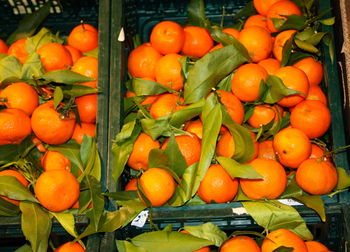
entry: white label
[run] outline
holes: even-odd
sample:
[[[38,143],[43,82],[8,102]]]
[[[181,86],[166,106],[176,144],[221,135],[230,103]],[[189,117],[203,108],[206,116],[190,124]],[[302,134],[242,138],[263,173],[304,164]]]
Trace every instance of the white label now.
[[[290,199],[281,199],[277,201],[279,201],[279,202],[284,204],[286,205],[293,206],[304,205],[294,200]]]
[[[232,208],[232,210],[233,214],[238,215],[247,214],[247,212],[245,208],[243,207],[239,207],[237,208]]]
[[[131,223],[132,226],[140,227],[140,228],[144,226],[148,218],[149,211],[147,210],[143,210],[145,211],[140,212],[140,214],[136,217],[134,219]]]
[[[118,39],[119,42],[123,42],[125,39],[125,35],[123,27],[122,27],[119,34]]]

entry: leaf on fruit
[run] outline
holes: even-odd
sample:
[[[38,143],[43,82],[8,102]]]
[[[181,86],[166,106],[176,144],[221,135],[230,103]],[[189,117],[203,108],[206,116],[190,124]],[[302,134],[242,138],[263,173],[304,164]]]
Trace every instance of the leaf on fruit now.
[[[175,91],[170,88],[168,88],[165,86],[160,84],[153,81],[148,80],[140,78],[132,78],[132,88],[136,96],[156,95],[161,94],[167,92],[173,92]]]
[[[57,70],[48,72],[46,72],[42,77],[44,80],[58,83],[67,84],[83,83],[84,82],[94,81],[95,79],[88,77],[72,71],[70,70],[65,69],[61,70]]]
[[[0,60],[0,82],[5,82],[5,80],[12,79],[20,79],[22,70],[22,66],[20,62],[17,59],[17,58],[11,55],[5,57]]]
[[[251,165],[247,164],[242,164],[238,162],[233,159],[224,157],[217,157],[218,162],[222,165],[225,170],[230,174],[231,178],[235,178],[256,179],[262,179],[263,177],[258,173],[255,170]]]
[[[3,175],[5,176],[0,176],[0,195],[2,195],[7,197],[11,199],[22,201],[38,202],[31,192],[30,192],[28,188],[24,187],[15,177],[7,175]]]
[[[38,79],[42,77],[42,76],[45,72],[41,62],[39,54],[34,52],[28,56],[24,64],[23,65],[21,73],[21,79],[25,80],[32,79]]]
[[[227,238],[227,236],[225,232],[221,230],[214,224],[210,222],[208,222],[201,225],[195,226],[186,226],[185,225],[184,230],[188,231],[190,234],[196,237],[205,239],[211,241],[216,245],[214,246],[220,247]]]

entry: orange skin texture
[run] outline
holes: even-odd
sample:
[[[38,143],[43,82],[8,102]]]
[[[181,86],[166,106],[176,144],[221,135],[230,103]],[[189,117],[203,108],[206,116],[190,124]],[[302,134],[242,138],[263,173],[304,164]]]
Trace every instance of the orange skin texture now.
[[[156,82],[174,90],[177,91],[181,90],[183,87],[183,81],[180,61],[178,60],[183,56],[173,53],[175,54],[168,54],[160,58],[156,64],[155,69],[155,74]]]
[[[212,201],[219,203],[223,203],[232,201],[236,195],[238,191],[238,179],[232,179],[231,177],[221,165],[215,164],[209,167],[205,175],[200,184],[199,188],[197,192],[201,199],[208,203]]]
[[[328,153],[326,156],[326,149],[325,149],[314,143],[312,143],[311,146],[312,146],[312,150],[310,155],[309,158],[321,159],[322,160],[327,161],[331,161],[331,157]]]
[[[274,74],[281,66],[281,62],[276,59],[272,58],[268,58],[263,60],[262,60],[258,62],[258,65],[262,66],[266,71],[269,75],[274,75]]]
[[[94,26],[87,24],[81,24],[72,29],[68,37],[68,45],[69,45],[81,51],[82,52],[87,52],[92,50],[98,47],[98,31]]]
[[[321,88],[320,86],[310,86],[308,94],[305,100],[317,100],[321,102],[325,105],[327,106],[328,104],[327,98],[325,94]]]
[[[295,106],[292,111],[290,117],[290,122],[292,127],[297,128],[301,130],[311,139],[317,138],[322,136],[326,133],[330,126],[331,122],[331,113],[328,107],[319,101],[309,100],[304,100]]]
[[[158,149],[160,148],[160,144],[157,140],[153,140],[150,136],[144,133],[141,133],[138,137],[134,143],[133,148],[133,149],[130,155],[127,163],[130,168],[137,170],[143,169],[144,170],[148,169],[148,158],[149,152],[153,149]]]
[[[296,30],[286,30],[277,34],[277,35],[273,44],[273,47],[272,52],[274,56],[277,60],[281,62],[283,57],[283,48],[286,43],[296,32]]]
[[[71,111],[67,118],[62,119],[60,114],[54,109],[54,105],[53,101],[49,101],[45,103],[38,106],[34,111],[31,118],[31,126],[36,136],[42,141],[46,143],[55,145],[64,143],[68,141],[71,137],[73,133],[76,121],[74,113]]]
[[[97,94],[93,93],[94,94],[89,94],[78,97],[75,100],[80,118],[81,122],[88,123],[94,123],[96,122],[97,110]]]
[[[142,78],[147,77],[153,79],[155,79],[155,67],[157,62],[162,56],[156,49],[152,47],[150,43],[146,43],[139,46],[131,51],[128,57],[128,70],[132,77],[138,77]]]
[[[263,28],[267,30],[268,30],[267,23],[267,21],[266,16],[258,14],[250,16],[245,22],[244,25],[244,29],[250,27],[254,26],[258,26]]]
[[[262,105],[256,105],[254,108],[253,114],[251,116],[247,121],[249,125],[255,128],[260,128],[260,127],[269,123],[276,118],[276,109],[270,105],[266,104]],[[277,118],[278,120],[278,115]]]
[[[258,158],[263,158],[272,160],[276,160],[276,155],[275,151],[273,147],[273,141],[271,140],[264,140],[266,141],[259,142],[258,145]]]
[[[181,108],[179,104],[183,102],[183,98],[182,98],[175,94],[165,93],[166,94],[159,95],[159,96],[152,104],[150,108],[150,114],[155,118],[157,118],[168,115],[171,113],[178,111]]]
[[[183,135],[175,136],[175,140],[179,148],[181,153],[186,161],[187,165],[190,166],[195,163],[199,161],[201,152],[201,144],[200,139],[194,134],[190,136],[188,135]],[[169,137],[167,140],[165,140],[161,148],[163,150],[165,150],[169,141]]]
[[[307,75],[309,82],[310,86],[316,86],[320,84],[323,78],[324,71],[323,68],[322,64],[318,61],[317,61],[312,57],[308,57],[299,61],[292,66],[294,66],[302,70]]]
[[[85,250],[80,244],[76,242],[76,243],[67,242],[56,249],[55,248],[54,252],[85,252]]]
[[[261,179],[240,179],[240,184],[241,188],[245,195],[252,199],[256,200],[263,199],[275,199],[279,197],[283,192],[286,186],[287,182],[287,178],[286,173],[282,165],[278,162],[274,160],[256,158],[249,163],[263,178]]]
[[[201,121],[200,120],[197,120],[193,121],[188,121],[185,126],[184,129],[184,130],[196,135],[199,139],[202,139],[203,127],[203,125]]]
[[[79,83],[79,84],[95,88],[97,87],[98,71],[98,60],[96,57],[88,56],[82,56],[75,62],[71,69],[71,71],[78,73],[87,77],[89,77],[95,79],[95,80],[87,82]]]
[[[9,108],[15,108],[20,109],[26,113],[30,116],[34,110],[39,104],[39,97],[35,89],[30,85],[24,82],[16,82],[6,87],[2,90],[0,92],[0,96],[2,99],[6,99],[7,101],[2,104]]]
[[[58,43],[49,43],[41,46],[37,51],[37,52],[40,56],[41,61],[44,68],[46,72],[52,71],[56,70],[67,69],[73,64],[71,55],[67,49],[62,45]]]
[[[298,168],[299,165],[310,156],[311,152],[311,143],[309,139],[302,130],[289,127],[278,132],[275,136],[273,142],[273,146],[278,156],[280,162],[285,166],[292,168]]]
[[[289,247],[293,247],[294,248],[293,252],[308,252],[307,248],[304,241],[298,236],[292,232],[286,229],[278,229],[276,230],[271,232],[267,235],[262,244],[261,248],[261,252],[271,252],[275,249],[281,246]]]
[[[176,184],[172,176],[168,172],[163,169],[157,168],[150,168],[141,175],[139,181],[141,188],[142,188],[147,199],[151,202],[152,206],[161,206],[165,204],[173,195],[175,191]]]
[[[8,48],[9,48],[7,44],[1,39],[0,40],[0,54],[7,54],[8,52]]]
[[[24,38],[18,40],[9,46],[7,53],[8,54],[13,56],[17,58],[20,62],[20,63],[24,64],[28,56],[28,54],[26,50],[26,38]]]
[[[266,71],[263,67],[259,65],[254,63],[246,64],[239,67],[233,76],[231,83],[231,89],[234,95],[236,95],[238,99],[242,101],[249,102],[257,100],[259,98],[260,86],[262,80],[266,81],[267,75],[268,75]]]
[[[137,185],[137,180],[136,178],[132,178],[126,185],[125,187],[125,191],[136,191],[138,190]]]
[[[253,4],[255,8],[258,13],[264,16],[266,16],[267,13],[269,8],[275,3],[280,1],[282,0],[254,0],[253,3]]]
[[[241,235],[239,236],[235,236],[224,242],[219,251],[222,252],[241,252],[245,251],[254,252],[259,252],[261,251],[259,246],[258,245],[255,240],[247,236]]]
[[[90,123],[81,123],[81,125],[80,125],[76,123],[72,137],[72,139],[76,140],[77,143],[81,144],[83,141],[84,135],[88,135],[89,136],[94,137],[96,133],[96,124]]]
[[[311,158],[302,162],[299,166],[296,173],[296,180],[299,186],[305,191],[313,195],[320,195],[327,194],[333,190],[337,184],[338,178],[336,169],[333,164],[329,161],[325,161],[313,158]]]
[[[13,144],[18,144],[22,142],[27,136],[31,134],[32,130],[31,125],[31,120],[26,113],[19,109],[13,108],[5,109],[0,110],[0,145]]]
[[[70,54],[72,59],[72,63],[74,64],[78,59],[82,57],[82,55],[81,51],[69,45],[64,45],[64,47],[68,50]]]
[[[257,26],[250,26],[252,27],[245,28],[241,30],[238,39],[244,46],[247,50],[253,62],[258,62],[269,57],[271,53],[273,45],[273,43],[272,38],[269,31],[264,28]]]
[[[49,171],[46,171],[41,174],[37,180],[34,188],[35,194],[40,204],[50,211],[59,212],[68,209],[78,200],[80,192],[80,187],[79,183],[72,173],[66,170],[53,170]]]
[[[308,252],[330,252],[330,251],[326,246],[321,243],[317,241],[306,241],[305,243],[308,249]]]
[[[224,105],[232,120],[241,125],[244,119],[244,108],[241,102],[233,93],[222,90],[217,90],[216,92],[220,98],[220,100]]]
[[[24,187],[28,187],[29,183],[24,176],[20,173],[14,170],[11,170],[7,169],[9,170],[4,170],[0,171],[0,176],[12,176],[16,178]],[[14,200],[7,197],[3,196],[0,195],[0,197],[13,204],[18,205],[19,205],[19,201],[18,200]]]
[[[47,151],[41,160],[41,164],[43,167],[45,171],[54,170],[66,170],[70,171],[71,164],[69,159],[64,156],[64,155],[57,151],[49,151],[51,150]]]
[[[204,56],[214,45],[214,42],[209,33],[206,29],[200,27],[188,26],[184,28],[185,36],[185,38],[182,50],[182,54],[199,58]]]
[[[234,155],[235,151],[235,145],[233,137],[229,131],[226,131],[226,132],[222,134],[218,142],[217,143],[216,150],[216,154],[219,156],[230,158]]]
[[[277,104],[283,107],[291,107],[296,105],[300,102],[305,99],[308,93],[309,89],[309,83],[307,77],[303,71],[295,67],[291,66],[287,66],[279,69],[275,72],[275,75],[280,78],[286,87],[295,91],[298,91],[302,93],[300,94],[295,94],[286,96],[277,102]]]
[[[278,31],[275,27],[273,22],[272,19],[273,18],[288,19],[285,17],[281,15],[287,15],[285,16],[292,15],[297,15],[301,17],[302,13],[298,7],[294,2],[287,0],[282,0],[284,1],[279,1],[270,6],[266,15],[267,17],[267,23],[268,27],[271,32],[276,32]]]
[[[179,53],[183,46],[185,39],[185,33],[183,29],[180,25],[175,22],[171,21],[162,21],[155,25],[151,33],[150,37],[150,41],[153,47],[163,55],[173,53]]]

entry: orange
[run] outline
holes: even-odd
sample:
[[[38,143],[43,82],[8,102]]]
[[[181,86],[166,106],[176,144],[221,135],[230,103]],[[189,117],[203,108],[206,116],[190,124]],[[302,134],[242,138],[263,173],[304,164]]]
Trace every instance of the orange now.
[[[208,246],[204,246],[206,247],[203,247],[199,249],[192,251],[195,252],[210,252],[210,247]],[[185,230],[181,230],[180,232],[190,234],[189,232]]]
[[[303,100],[304,100],[308,93],[309,87],[309,85],[307,77],[304,72],[297,68],[292,66],[288,66],[278,69],[275,73],[275,75],[281,79],[285,86],[289,89],[296,91],[301,92],[296,94],[286,96],[277,102],[278,105],[285,107],[290,107],[294,106]]]
[[[54,170],[66,170],[70,171],[71,164],[69,159],[64,156],[64,155],[57,151],[49,151],[51,150],[47,151],[41,160],[41,164],[43,167],[45,171]]]
[[[261,252],[271,252],[275,250],[277,248],[282,246],[294,248],[293,252],[308,252],[307,248],[304,241],[297,235],[290,231],[286,229],[278,229],[269,233],[264,240],[261,247]]]
[[[94,26],[87,24],[81,24],[72,29],[68,37],[68,45],[69,45],[81,51],[81,52],[85,52],[90,51],[98,47],[98,31]]]
[[[331,156],[328,154],[326,154],[327,150],[327,149],[318,145],[314,143],[312,143],[311,146],[312,148],[311,153],[309,157],[310,158],[320,159],[326,161],[326,160],[330,161],[331,160]]]
[[[212,164],[208,169],[204,177],[201,182],[197,192],[201,199],[208,203],[214,202],[217,203],[224,203],[232,201],[236,195],[238,191],[238,180],[232,178],[222,166],[218,164]]]
[[[128,70],[132,77],[139,77],[141,78],[146,77],[153,79],[155,79],[155,67],[157,62],[162,56],[156,49],[152,47],[150,43],[146,43],[139,46],[131,51],[128,57]]]
[[[256,200],[265,199],[275,199],[279,197],[283,192],[286,186],[287,182],[287,178],[286,173],[282,165],[278,162],[274,160],[266,159],[256,158],[249,163],[255,170],[258,173],[264,178],[260,179],[240,179],[240,184],[241,188],[245,195],[252,199]]]
[[[153,140],[150,136],[144,133],[141,133],[134,142],[133,149],[130,155],[127,163],[130,168],[137,170],[143,169],[144,170],[148,169],[148,157],[149,153],[152,149],[156,149],[160,148],[160,144],[157,140]]]
[[[126,184],[125,189],[125,191],[130,191],[134,190],[134,191],[138,190],[137,185],[137,178],[133,178]]]
[[[81,122],[88,123],[94,123],[96,122],[97,110],[97,94],[93,93],[95,94],[90,94],[81,96],[76,98],[75,101]]]
[[[20,173],[14,170],[7,169],[9,170],[4,170],[0,171],[0,176],[12,176],[16,178],[24,187],[28,187],[29,183],[24,176]],[[16,204],[14,205],[19,205],[19,201],[18,200],[14,200],[7,197],[3,196],[0,195],[0,197],[11,203]]]
[[[12,84],[11,84],[2,90],[0,92],[0,99],[2,99],[6,101],[2,104],[4,105],[8,108],[15,108],[20,109],[26,113],[30,116],[34,110],[39,104],[39,98],[37,93],[35,89],[30,85],[24,82],[17,82]]]
[[[71,69],[71,71],[78,73],[87,77],[89,77],[95,79],[94,81],[85,82],[80,84],[87,86],[89,86],[95,88],[97,87],[98,71],[98,60],[96,57],[88,56],[83,56],[78,59],[74,64]]]
[[[262,66],[266,71],[269,75],[274,75],[274,74],[281,66],[281,62],[276,59],[272,58],[268,58],[263,60],[262,60],[258,62],[258,65]]]
[[[261,80],[266,81],[267,76],[268,74],[265,69],[261,66],[257,64],[253,63],[248,63],[250,64],[245,64],[239,67],[236,72],[235,72],[231,81],[231,89],[234,95],[236,95],[238,99],[242,101],[249,102],[257,100],[259,97]]]
[[[235,38],[238,39],[238,38],[240,31],[236,29],[232,28],[225,28],[221,31],[223,32],[229,35],[230,35]]]
[[[185,38],[185,33],[182,27],[178,23],[171,21],[163,21],[156,24],[152,30],[150,37],[150,41],[153,47],[157,50],[162,54],[179,53],[183,46]]]
[[[69,69],[69,67],[73,64],[71,55],[67,49],[62,45],[58,43],[48,43],[43,45],[37,49],[37,52],[40,56],[41,61],[44,68],[46,72],[63,69]]]
[[[175,140],[181,153],[185,159],[188,166],[190,166],[195,163],[199,161],[201,152],[201,143],[198,137],[194,134],[190,135],[192,136],[186,135],[181,135],[175,136]],[[163,144],[161,148],[161,149],[165,150],[169,141],[169,137]]]
[[[236,236],[229,239],[224,242],[219,251],[222,252],[260,252],[260,248],[254,239],[250,238],[251,237],[240,235],[242,236]]]
[[[301,130],[311,139],[320,137],[324,135],[329,128],[331,123],[331,113],[328,107],[319,101],[309,100],[304,100],[295,106],[292,111],[290,115],[290,122],[293,128],[297,128]]]
[[[144,195],[151,202],[152,206],[161,206],[167,202],[173,195],[175,191],[176,184],[173,178],[166,170],[158,168],[150,168],[141,175],[139,181],[141,189],[142,188]]]
[[[309,82],[310,86],[316,86],[320,84],[323,78],[323,74],[324,72],[322,64],[318,61],[317,61],[312,57],[308,57],[299,61],[292,66],[294,66],[300,69],[307,75]]]
[[[0,40],[0,54],[7,54],[8,52],[8,46],[1,38]]]
[[[278,30],[276,29],[272,20],[272,18],[284,19],[288,19],[287,18],[283,16],[294,15],[302,16],[302,13],[298,7],[294,2],[287,0],[282,0],[284,1],[279,1],[270,6],[270,7],[267,12],[266,17],[267,15],[267,23],[268,27],[271,32],[277,32]]]
[[[330,252],[330,250],[324,245],[320,242],[316,241],[306,241],[305,243],[307,247],[308,251],[309,252]]]
[[[182,107],[178,104],[183,102],[183,98],[175,94],[165,93],[166,94],[159,95],[159,96],[151,105],[150,109],[150,113],[155,119],[164,116],[169,115],[169,114],[177,111],[182,108]]]
[[[273,147],[273,141],[271,140],[264,140],[266,141],[259,142],[258,145],[258,158],[263,158],[267,159],[276,160],[276,155],[275,151]]]
[[[76,140],[77,143],[81,144],[85,135],[89,136],[94,137],[96,133],[96,124],[90,123],[81,123],[81,125],[80,125],[76,123],[72,137],[72,139]]]
[[[7,53],[17,58],[20,62],[20,63],[24,64],[28,56],[28,54],[26,48],[26,38],[24,38],[17,40],[17,41],[10,45]]]
[[[268,30],[267,23],[267,21],[266,16],[258,14],[254,15],[253,15],[249,17],[248,17],[244,24],[244,29],[250,27],[254,26],[258,26],[263,28],[267,30]]]
[[[54,109],[54,105],[53,101],[49,101],[38,106],[34,111],[31,118],[31,126],[35,135],[42,141],[46,143],[55,145],[62,144],[69,140],[73,133],[76,119],[74,114],[71,110],[68,115],[69,116],[64,116]]]
[[[258,13],[264,16],[266,16],[267,13],[269,8],[275,3],[282,0],[254,0],[253,3],[255,8]]]
[[[330,161],[326,161],[313,158],[309,158],[302,162],[299,166],[296,173],[296,180],[299,186],[305,191],[310,194],[316,195],[320,195],[327,194],[333,190],[337,184],[338,180],[337,170],[334,166]]]
[[[9,109],[4,109],[0,110],[0,145],[13,144],[20,144],[27,136],[31,134],[32,130],[30,124],[31,126],[31,121],[28,115],[20,109],[11,108]]]
[[[155,66],[155,74],[156,82],[174,90],[178,91],[182,89],[183,87],[183,80],[181,68],[181,64],[179,60],[182,56],[178,54],[172,53],[164,56],[160,58],[157,62]]]
[[[34,188],[35,194],[40,204],[50,211],[59,212],[68,209],[78,200],[80,192],[80,187],[79,183],[72,173],[66,170],[50,170],[42,173],[37,180]]]
[[[317,100],[321,102],[326,105],[328,104],[327,98],[325,94],[321,88],[320,86],[310,86],[309,89],[308,96],[307,94],[306,100]]]
[[[233,93],[222,90],[216,90],[217,93],[220,98],[221,103],[225,106],[225,108],[232,119],[234,121],[239,124],[243,124],[242,123],[244,119],[244,108],[241,102]]]
[[[68,242],[55,249],[54,252],[85,252],[85,250],[79,243],[75,242],[76,243]]]
[[[74,64],[81,56],[82,58],[82,54],[81,51],[69,45],[64,45],[64,47],[68,50],[70,54],[72,59],[72,63]]]
[[[216,149],[216,153],[219,157],[220,156],[231,158],[234,155],[235,151],[235,143],[233,137],[229,131],[225,131],[220,137],[217,143]]]
[[[250,26],[252,27],[245,28],[241,30],[238,39],[244,46],[247,50],[253,62],[257,62],[267,58],[270,56],[272,49],[273,44],[272,39],[272,38],[269,31],[264,28],[257,26]]]
[[[214,42],[210,35],[210,33],[204,28],[192,26],[188,26],[184,28],[185,36],[184,44],[183,45],[182,52],[184,55],[191,56],[199,58],[203,56],[214,46]]]
[[[279,161],[284,165],[291,168],[296,168],[306,159],[310,156],[311,152],[311,144],[308,137],[306,136],[304,132],[298,129],[290,127],[286,127],[288,128],[283,129],[276,134],[273,141],[273,146],[277,154]]]
[[[203,125],[201,121],[199,120],[195,120],[193,121],[188,121],[185,125],[184,130],[196,135],[199,139],[202,139],[203,127]]]
[[[269,123],[275,119],[276,117],[276,110],[275,108],[268,104],[265,104],[261,105],[257,105],[254,107],[253,114],[252,114],[247,121],[248,124],[254,128],[260,128],[260,127]],[[277,118],[278,120],[278,115]]]
[[[277,34],[277,35],[273,44],[273,47],[272,52],[274,56],[278,61],[282,61],[283,55],[283,49],[287,41],[295,34],[296,30],[286,30]]]
[[[158,97],[158,95],[148,95],[150,96],[146,96],[142,102],[139,104],[144,105],[149,105],[153,103]],[[136,96],[134,92],[127,90],[126,95],[127,98],[134,97]]]

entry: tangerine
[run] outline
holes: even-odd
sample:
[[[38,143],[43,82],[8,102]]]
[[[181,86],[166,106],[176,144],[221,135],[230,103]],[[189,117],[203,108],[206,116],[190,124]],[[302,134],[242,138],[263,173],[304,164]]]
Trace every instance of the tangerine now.
[[[294,248],[293,252],[306,252],[308,251],[304,241],[297,235],[291,231],[290,231],[286,229],[278,229],[269,233],[263,241],[261,248],[261,252],[271,252],[278,248],[279,247],[284,246],[290,248]]]
[[[68,45],[69,45],[81,51],[82,52],[87,52],[92,50],[98,47],[98,30],[93,26],[89,24],[81,24],[73,28],[68,36]]]
[[[297,62],[292,66],[294,66],[300,69],[305,73],[308,78],[310,86],[316,86],[320,84],[323,78],[324,71],[323,68],[322,63],[316,60],[312,57],[307,57]]]
[[[205,28],[193,26],[188,26],[184,28],[185,36],[184,44],[183,45],[182,52],[184,55],[191,56],[199,58],[205,55],[214,46],[214,42],[209,32]]]
[[[321,88],[320,86],[311,86],[310,85],[308,94],[305,100],[317,100],[321,102],[325,105],[329,104],[328,103],[327,98],[325,94]]]
[[[234,155],[235,151],[235,143],[233,137],[230,132],[231,131],[225,131],[220,137],[217,143],[216,148],[216,153],[219,157],[220,156],[231,158]]]
[[[48,150],[50,151],[46,151],[45,155],[43,156],[41,160],[41,164],[43,167],[45,171],[54,170],[66,170],[70,171],[71,164],[69,159],[64,156],[64,155],[57,151],[52,151]]]
[[[305,243],[307,247],[308,251],[309,252],[330,252],[330,250],[324,245],[320,242],[316,241],[306,241]]]
[[[241,235],[240,236],[236,236],[229,239],[224,242],[219,251],[222,252],[240,252],[244,251],[255,252],[260,252],[260,248],[254,239],[251,238],[247,236]]]
[[[276,160],[276,155],[275,151],[273,147],[273,141],[271,140],[264,140],[266,141],[259,142],[258,145],[258,158],[263,158],[267,159]]]
[[[81,96],[76,98],[75,101],[81,122],[86,123],[94,123],[96,122],[97,110],[97,94],[93,93],[94,94],[89,94]]]
[[[263,60],[262,60],[258,62],[258,65],[262,66],[266,71],[268,74],[269,75],[274,75],[274,74],[281,66],[281,62],[274,58],[268,58]]]
[[[267,30],[268,30],[267,23],[267,21],[266,16],[258,14],[254,15],[253,15],[249,17],[248,17],[244,24],[244,29],[250,27],[254,26],[258,26],[263,28]]]
[[[18,40],[9,46],[7,54],[16,57],[19,61],[20,63],[24,64],[28,56],[28,53],[26,49],[26,43],[27,39],[25,38],[23,38]]]
[[[76,243],[68,242],[55,249],[54,252],[85,252],[85,250],[79,243],[75,242]]]
[[[151,116],[155,118],[155,119],[164,116],[166,116],[181,109],[182,107],[178,104],[183,102],[183,98],[175,94],[165,93],[166,94],[159,95],[159,97],[151,104],[150,111]]]
[[[288,40],[292,38],[292,37],[296,32],[296,30],[286,30],[277,34],[277,35],[273,44],[273,47],[272,52],[274,56],[278,61],[282,61],[283,57],[283,49]]]
[[[8,52],[8,48],[9,48],[7,44],[1,39],[0,40],[0,54],[7,54]]]
[[[98,71],[98,60],[96,57],[88,56],[83,56],[78,59],[74,64],[71,69],[71,71],[78,73],[87,77],[89,77],[95,79],[94,81],[84,82],[79,84],[95,88],[97,87]]]
[[[94,137],[96,133],[96,124],[90,123],[81,123],[80,125],[76,123],[75,127],[74,128],[73,134],[71,138],[75,140],[77,143],[82,144],[84,136],[85,135],[89,136]]]
[[[182,75],[181,64],[179,60],[182,56],[178,54],[172,53],[164,56],[159,59],[156,64],[155,69],[155,76],[157,83],[161,84],[176,91],[182,90],[183,86],[183,79]]]
[[[69,45],[65,45],[63,46],[67,49],[70,54],[72,59],[72,63],[74,64],[81,56],[82,58],[82,54],[81,51]]]
[[[73,64],[71,55],[67,49],[62,45],[58,43],[48,43],[43,45],[37,49],[37,53],[40,55],[40,59],[44,68],[46,72],[63,69],[69,69],[69,67]]]
[[[242,124],[242,123],[244,119],[244,108],[241,102],[233,93],[222,90],[217,90],[216,92],[220,98],[221,103],[223,104],[226,110],[234,122],[239,123],[237,124]]]
[[[185,125],[184,130],[191,133],[196,135],[199,139],[202,139],[203,128],[203,124],[202,124],[201,120],[196,120],[192,121],[188,121]]]
[[[282,0],[254,0],[253,3],[253,4],[255,8],[258,13],[264,16],[266,16],[267,13],[269,8],[275,3]]]

